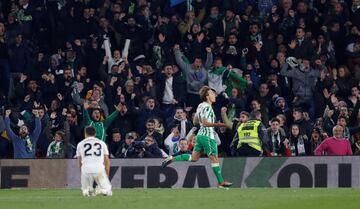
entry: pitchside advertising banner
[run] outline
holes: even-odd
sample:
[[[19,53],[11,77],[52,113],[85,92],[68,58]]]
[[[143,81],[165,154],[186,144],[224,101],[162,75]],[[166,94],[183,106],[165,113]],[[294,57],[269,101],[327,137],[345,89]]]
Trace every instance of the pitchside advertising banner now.
[[[360,187],[360,157],[345,156],[347,157],[298,157],[284,158],[280,157],[266,158],[255,157],[243,158],[221,158],[222,172],[224,177],[234,183],[235,187],[330,187],[334,188],[339,187]],[[208,159],[201,159],[195,163],[182,162],[172,164],[164,169],[160,167],[162,159],[112,159],[111,164],[110,179],[114,188],[186,188],[211,187],[216,186],[217,182],[210,165]],[[14,188],[18,187],[41,188],[80,188],[80,171],[75,160],[52,160],[0,160],[0,182],[1,188]]]

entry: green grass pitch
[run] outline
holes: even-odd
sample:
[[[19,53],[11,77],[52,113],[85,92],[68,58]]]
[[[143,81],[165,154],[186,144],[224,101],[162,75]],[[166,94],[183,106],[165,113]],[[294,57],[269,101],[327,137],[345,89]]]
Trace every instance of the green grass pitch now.
[[[118,209],[122,208],[131,209],[195,209],[199,208],[210,209],[240,209],[244,208],[255,209],[360,209],[360,189],[247,189],[231,188],[228,190],[211,188],[209,189],[117,189],[113,191],[113,197],[98,196],[94,197],[82,197],[80,190],[53,189],[22,189],[0,190],[0,209],[102,209]]]

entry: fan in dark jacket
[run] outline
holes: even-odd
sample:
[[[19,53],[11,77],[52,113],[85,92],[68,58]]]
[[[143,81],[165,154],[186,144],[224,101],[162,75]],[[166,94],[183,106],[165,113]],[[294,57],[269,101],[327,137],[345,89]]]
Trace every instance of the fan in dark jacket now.
[[[166,113],[165,117],[168,118],[174,111],[176,106],[182,106],[185,96],[185,84],[179,74],[175,74],[172,64],[168,63],[169,64],[165,64],[161,73],[158,73],[156,78],[157,84],[156,89],[157,101],[159,101],[161,107]]]
[[[181,107],[177,107],[175,110],[175,114],[173,118],[167,121],[166,121],[168,125],[167,126],[166,131],[164,135],[167,136],[171,131],[174,127],[178,127],[178,128],[180,132],[180,138],[184,138],[193,126],[193,124],[187,119],[185,110]]]
[[[162,153],[155,140],[154,137],[150,136],[146,136],[145,139],[145,149],[144,158],[160,158],[162,157]]]
[[[140,134],[144,134],[145,133],[145,129],[146,121],[151,118],[163,118],[163,113],[160,109],[156,107],[156,102],[154,98],[150,97],[146,100],[145,107],[140,109],[135,109],[135,107],[132,111],[135,115],[137,117],[136,124],[136,129]]]
[[[294,41],[293,39],[289,45],[288,55],[291,56],[298,58],[302,58],[306,57],[311,59],[314,55],[314,48],[312,43],[311,40],[305,37],[305,29],[300,27],[296,29],[296,37]]]
[[[267,133],[269,141],[268,142],[268,146],[272,154],[272,156],[290,156],[291,152],[288,145],[289,141],[286,137],[285,131],[280,128],[280,120],[276,118],[272,118],[270,122],[270,128],[267,129]]]

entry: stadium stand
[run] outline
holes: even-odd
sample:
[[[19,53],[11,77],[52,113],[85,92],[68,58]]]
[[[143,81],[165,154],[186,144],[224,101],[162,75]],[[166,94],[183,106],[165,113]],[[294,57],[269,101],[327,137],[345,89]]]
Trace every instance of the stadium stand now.
[[[170,153],[189,153],[193,147],[197,127],[191,123],[200,100],[198,90],[206,84],[218,94],[214,108],[216,120],[226,123],[227,127],[216,128],[220,156],[234,156],[237,150],[238,127],[247,121],[251,112],[261,111],[261,121],[265,128],[266,156],[314,155],[314,150],[327,138],[333,136],[333,126],[342,126],[344,140],[351,144],[353,154],[360,154],[360,92],[360,0],[257,0],[195,0],[189,1],[169,0],[1,0],[0,5],[0,131],[0,158],[74,158],[76,145],[83,137],[84,125],[94,126],[100,139],[106,141],[113,158],[132,158],[165,157]],[[148,143],[144,140],[149,134],[155,143]]]

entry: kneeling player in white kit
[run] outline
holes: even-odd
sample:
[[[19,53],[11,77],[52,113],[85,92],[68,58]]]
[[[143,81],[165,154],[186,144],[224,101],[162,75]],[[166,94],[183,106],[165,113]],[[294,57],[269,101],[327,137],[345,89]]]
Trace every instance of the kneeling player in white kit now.
[[[110,168],[109,152],[107,146],[104,142],[100,140],[95,137],[96,131],[93,127],[89,126],[85,128],[85,139],[80,142],[77,146],[77,151],[76,153],[81,171],[81,187],[83,195],[86,196],[101,194],[108,196],[112,196],[111,185],[109,179],[108,179]],[[98,185],[95,192],[93,186],[94,180]]]

